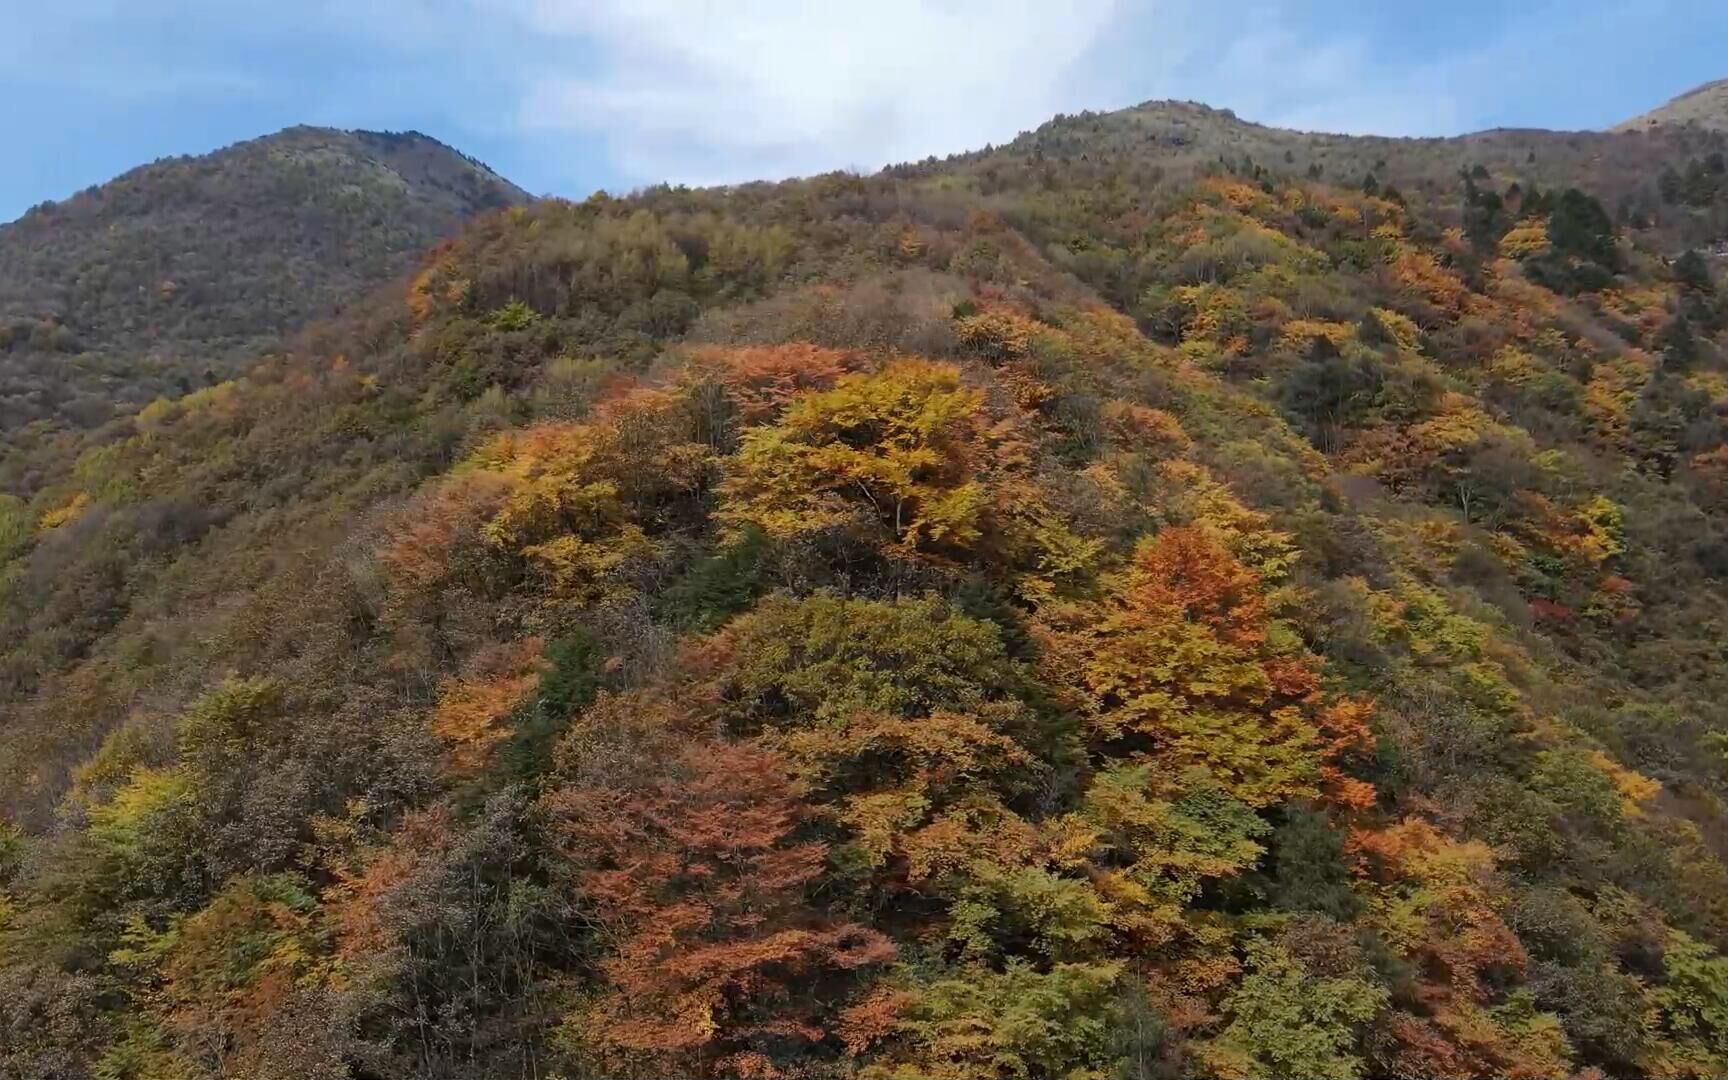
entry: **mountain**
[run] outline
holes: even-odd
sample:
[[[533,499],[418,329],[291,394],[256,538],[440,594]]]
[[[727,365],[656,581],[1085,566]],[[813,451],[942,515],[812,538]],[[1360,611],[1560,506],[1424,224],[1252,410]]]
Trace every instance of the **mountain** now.
[[[206,155],[158,161],[58,203],[41,205],[0,230],[0,427],[15,428],[38,419],[81,428],[96,425],[164,393],[176,395],[226,376],[279,343],[283,335],[403,272],[415,256],[475,213],[526,201],[526,194],[481,164],[425,136],[298,127]]]
[[[858,175],[537,203],[480,216],[405,272],[211,385],[151,404],[87,437],[30,444],[40,481],[0,510],[0,1076],[29,1078],[922,1077],[1710,1077],[1728,1065],[1728,302],[1720,132],[1490,132],[1449,140],[1358,139],[1277,131],[1191,104],[1060,117],[1000,147]]]
[[[1714,131],[1728,130],[1728,80],[1719,80],[1705,84],[1677,97],[1660,107],[1616,126],[1613,130],[1618,132],[1635,131],[1648,131],[1654,128],[1692,125]]]

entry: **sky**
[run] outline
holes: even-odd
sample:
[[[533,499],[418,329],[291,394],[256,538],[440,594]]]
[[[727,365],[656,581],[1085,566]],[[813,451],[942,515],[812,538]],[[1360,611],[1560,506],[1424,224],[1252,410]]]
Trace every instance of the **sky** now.
[[[1499,126],[1599,129],[1642,112],[1700,83],[1728,76],[1728,2],[1718,0],[1062,0],[270,0],[0,0],[0,222],[159,157],[202,152],[298,123],[429,133],[477,157],[533,193],[576,197],[658,183],[714,184],[878,166],[1000,143],[1060,112],[1116,108],[1159,97],[1201,101],[1265,123],[1304,129],[1394,135],[1446,135]]]

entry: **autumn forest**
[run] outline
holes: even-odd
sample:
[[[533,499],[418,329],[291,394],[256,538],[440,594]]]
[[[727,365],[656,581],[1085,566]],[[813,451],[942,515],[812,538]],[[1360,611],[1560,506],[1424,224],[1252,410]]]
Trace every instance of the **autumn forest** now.
[[[340,309],[247,355],[176,353],[153,401],[100,415],[19,406],[0,470],[0,1077],[109,1080],[477,1078],[824,1080],[1700,1078],[1728,1075],[1728,200],[1728,136],[1698,128],[1611,135],[1501,132],[1450,140],[1349,139],[1264,129],[1194,105],[1060,117],[1005,146],[858,175],[481,208],[453,239],[390,264]],[[17,349],[53,335],[18,322]]]

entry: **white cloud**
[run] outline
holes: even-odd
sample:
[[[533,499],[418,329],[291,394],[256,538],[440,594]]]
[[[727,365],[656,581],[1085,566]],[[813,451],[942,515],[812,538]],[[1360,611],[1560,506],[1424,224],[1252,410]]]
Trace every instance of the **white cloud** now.
[[[1056,112],[1077,107],[1070,92],[1078,65],[1112,24],[1115,0],[879,0],[870,4],[819,3],[801,0],[515,0],[519,16],[542,33],[568,40],[573,53],[600,60],[580,73],[549,72],[534,80],[522,106],[521,121],[528,129],[570,129],[603,134],[620,170],[636,178],[713,182],[802,174],[849,166],[866,167],[969,149],[1008,138]]]
[[[1143,0],[1125,7],[1129,14],[1111,34],[1114,43],[1103,63],[1118,95],[1134,101],[1159,98],[1191,100],[1236,111],[1242,118],[1279,127],[1353,134],[1424,135],[1457,133],[1463,120],[1458,98],[1442,76],[1452,57],[1426,57],[1427,62],[1413,62],[1408,47],[1375,40],[1368,30],[1357,30],[1348,19],[1322,18],[1310,0],[1271,0],[1223,2],[1216,0]]]
[[[1411,65],[1383,43],[1319,21],[1305,0],[1224,3],[1213,0],[879,0],[871,5],[798,0],[470,0],[514,16],[519,26],[563,56],[528,76],[516,121],[536,141],[560,130],[599,136],[617,173],[641,182],[719,183],[879,165],[978,148],[1037,125],[1058,112],[1112,108],[1160,97],[1190,98],[1233,109],[1248,119],[1302,129],[1384,134],[1448,134],[1460,131],[1462,111],[1441,65]]]
[[[1597,0],[1600,12],[1559,15],[1565,0],[1541,0],[1478,20],[1469,34],[1431,43],[1369,0],[745,0],[309,0],[287,6],[255,0],[60,0],[23,7],[0,38],[0,82],[196,115],[202,101],[219,113],[243,102],[269,118],[376,127],[420,126],[480,152],[533,189],[580,194],[597,184],[716,183],[876,166],[999,143],[1059,112],[1114,108],[1157,97],[1199,100],[1272,125],[1353,133],[1439,135],[1511,118],[1541,123],[1555,107],[1552,87],[1568,84],[1568,100],[1612,99],[1605,80],[1581,83],[1570,69],[1594,42],[1628,40],[1641,5],[1711,0]]]

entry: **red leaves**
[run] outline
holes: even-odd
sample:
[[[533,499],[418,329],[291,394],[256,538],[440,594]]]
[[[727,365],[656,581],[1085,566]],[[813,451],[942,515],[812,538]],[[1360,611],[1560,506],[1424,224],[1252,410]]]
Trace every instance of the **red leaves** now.
[[[818,1041],[827,1035],[815,981],[888,961],[895,955],[891,942],[866,926],[829,923],[805,898],[803,889],[823,871],[826,845],[797,839],[804,790],[780,755],[747,745],[722,743],[690,746],[660,776],[645,783],[564,789],[546,799],[554,833],[567,857],[579,867],[581,889],[614,939],[614,954],[602,963],[610,988],[583,1012],[584,1035],[601,1055],[646,1055],[667,1065],[756,1074],[746,1065],[766,1063],[751,1045],[762,1039]]]
[[[1374,711],[1374,702],[1366,697],[1339,698],[1327,704],[1319,713],[1319,727],[1326,742],[1325,759],[1321,768],[1322,794],[1326,802],[1345,810],[1364,810],[1373,805],[1376,795],[1373,785],[1347,775],[1340,766],[1341,761],[1365,754],[1374,748],[1374,738],[1368,722]]]
[[[1112,437],[1127,446],[1162,457],[1182,457],[1192,450],[1193,442],[1178,420],[1166,411],[1113,399],[1103,406],[1102,413],[1106,428]]]
[[[862,1001],[844,1011],[836,1029],[851,1056],[858,1056],[875,1044],[891,1036],[898,1030],[903,1012],[913,1000],[913,995],[905,991],[882,988],[873,992]]]
[[[390,522],[387,542],[380,556],[399,590],[432,590],[461,570],[457,550],[464,545],[477,546],[479,527],[498,510],[509,492],[505,479],[487,472],[473,471],[457,475],[418,495],[408,509]]]
[[[1572,623],[1576,617],[1575,611],[1568,606],[1540,597],[1529,600],[1529,609],[1533,618],[1539,622],[1551,624],[1566,625]]]
[[[1266,610],[1259,576],[1232,556],[1213,535],[1195,528],[1171,528],[1161,531],[1154,542],[1143,546],[1137,554],[1128,600],[1146,609],[1164,609],[1213,628],[1225,640],[1238,645],[1250,645],[1263,641]]]
[[[859,365],[851,353],[803,343],[733,348],[708,347],[695,350],[690,357],[691,374],[711,377],[721,384],[745,425],[770,422],[788,402],[801,393],[832,387],[842,376]]]
[[[384,910],[393,894],[442,859],[456,841],[449,808],[437,807],[408,814],[402,821],[389,846],[378,852],[361,870],[351,872],[338,868],[338,881],[325,896],[338,943],[338,955],[350,961],[367,954],[381,952],[395,944],[393,928]]]

